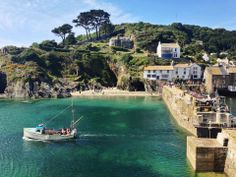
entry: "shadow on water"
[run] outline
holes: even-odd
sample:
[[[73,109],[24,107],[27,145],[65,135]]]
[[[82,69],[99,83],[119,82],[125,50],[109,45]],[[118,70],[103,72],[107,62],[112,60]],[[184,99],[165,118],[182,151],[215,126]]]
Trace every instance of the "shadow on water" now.
[[[0,167],[1,175],[22,177],[27,176],[68,177],[72,176],[83,177],[214,177],[200,174],[196,174],[190,169],[186,161],[186,133],[179,128],[171,118],[163,103],[155,99],[137,98],[119,98],[99,99],[95,98],[89,99],[84,98],[74,100],[76,116],[85,116],[77,126],[79,135],[77,140],[62,142],[44,142],[24,141],[22,138],[22,132],[24,127],[33,127],[42,121],[46,121],[59,112],[71,103],[71,99],[53,100],[42,100],[30,103],[26,102],[0,102],[1,109],[0,122],[0,132],[2,135],[0,138]],[[48,125],[48,127],[59,128],[63,125],[69,125],[72,118],[69,110]]]
[[[76,173],[77,175],[75,176],[84,177],[94,176],[99,177],[107,177],[105,176],[114,177],[128,177],[132,176],[139,177],[171,177],[173,176],[168,176],[164,174],[162,174],[152,170],[151,167],[143,165],[128,163],[119,162],[119,160],[109,160],[101,159],[95,155],[95,157],[91,158],[92,157],[88,158],[85,156],[79,158],[81,159],[77,160],[72,157],[67,159],[63,158],[63,165],[61,162],[60,164],[61,160],[60,158],[56,158],[54,159],[50,158],[47,162],[44,162],[42,168],[41,166],[42,172],[43,173],[39,176],[46,176],[50,177],[59,176],[73,177]],[[53,174],[52,176],[48,175],[48,171],[50,168],[50,173]],[[71,166],[71,163],[76,164],[76,165]],[[56,167],[62,167],[60,168],[54,168]],[[134,174],[135,171],[135,176]]]

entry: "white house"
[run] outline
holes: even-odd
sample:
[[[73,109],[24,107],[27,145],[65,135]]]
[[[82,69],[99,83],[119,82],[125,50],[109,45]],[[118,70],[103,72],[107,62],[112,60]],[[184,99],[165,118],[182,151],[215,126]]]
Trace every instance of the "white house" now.
[[[202,71],[200,66],[194,63],[189,63],[191,64],[179,64],[172,66],[149,66],[144,68],[144,79],[153,80],[162,80],[171,81],[176,79],[187,80],[197,80],[201,79],[202,75]]]
[[[172,66],[148,66],[144,68],[144,78],[150,80],[164,80],[171,81],[173,77],[174,71],[174,67]]]
[[[175,70],[175,74],[174,78],[178,78],[184,80],[197,80],[201,79],[202,75],[202,70],[200,66],[194,63],[189,63],[191,64],[178,64],[174,66]]]
[[[157,47],[157,53],[158,57],[166,59],[176,58],[180,58],[180,47],[178,43],[162,43],[160,41]]]

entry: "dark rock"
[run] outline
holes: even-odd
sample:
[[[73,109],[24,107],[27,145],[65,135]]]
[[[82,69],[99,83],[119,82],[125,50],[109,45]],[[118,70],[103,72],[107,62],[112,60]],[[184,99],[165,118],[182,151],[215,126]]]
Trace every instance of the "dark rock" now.
[[[0,94],[4,93],[5,90],[7,86],[7,77],[5,73],[1,72],[0,73]]]
[[[9,82],[6,88],[5,93],[7,97],[14,98],[49,98],[53,97],[60,98],[70,97],[71,96],[70,92],[77,86],[74,84],[62,79],[62,80],[55,81],[54,83],[48,82],[43,81],[38,78],[37,79],[33,79],[29,77],[25,80],[26,79],[22,79],[15,81],[13,81]]]

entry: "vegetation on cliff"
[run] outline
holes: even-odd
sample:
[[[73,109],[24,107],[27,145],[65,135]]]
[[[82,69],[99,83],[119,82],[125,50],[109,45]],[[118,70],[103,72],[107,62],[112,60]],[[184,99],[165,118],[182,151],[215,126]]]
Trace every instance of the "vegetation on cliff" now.
[[[137,46],[141,48],[150,52],[155,52],[159,41],[164,42],[177,42],[182,46],[183,56],[196,56],[196,53],[202,53],[203,51],[209,53],[215,53],[219,54],[224,51],[230,52],[230,57],[236,59],[236,31],[227,31],[229,30],[219,28],[215,29],[193,25],[187,25],[179,23],[174,23],[170,25],[155,25],[147,23],[139,22],[141,23],[125,24],[117,25],[115,29],[125,29],[126,35],[134,35],[136,40]]]
[[[0,80],[4,80],[3,76],[5,73],[7,82],[6,87],[9,87],[9,83],[12,83],[11,89],[5,89],[10,92],[16,81],[22,81],[24,89],[26,83],[33,86],[28,89],[31,94],[35,95],[37,88],[45,89],[45,84],[40,83],[47,83],[51,90],[58,90],[66,84],[66,89],[84,89],[99,88],[103,86],[108,87],[116,86],[122,89],[135,90],[144,90],[144,82],[142,78],[142,72],[145,65],[168,64],[172,61],[161,59],[154,55],[159,41],[164,42],[178,42],[182,48],[182,58],[204,64],[206,65],[215,61],[214,59],[207,62],[202,60],[202,53],[216,53],[216,57],[226,57],[219,54],[222,52],[228,52],[229,59],[236,59],[236,31],[228,31],[224,29],[214,29],[192,25],[184,25],[180,23],[176,23],[169,25],[154,25],[142,22],[130,24],[112,25],[110,18],[110,14],[102,10],[90,10],[92,11],[80,13],[73,22],[77,26],[83,27],[86,31],[86,35],[75,36],[72,25],[66,24],[62,25],[53,29],[52,32],[61,38],[62,42],[58,43],[53,40],[46,40],[40,43],[33,43],[29,48],[20,48],[12,46],[4,47],[3,53],[0,56],[1,76]],[[117,47],[108,47],[108,40],[114,35],[119,34],[121,35],[132,36],[134,40],[135,48],[130,50]],[[181,60],[175,62],[181,62]]]

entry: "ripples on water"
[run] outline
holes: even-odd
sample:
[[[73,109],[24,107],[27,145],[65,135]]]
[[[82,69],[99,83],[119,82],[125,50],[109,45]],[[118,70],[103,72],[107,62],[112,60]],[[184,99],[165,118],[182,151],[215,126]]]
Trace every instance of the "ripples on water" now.
[[[40,176],[54,177],[58,176],[63,177],[125,177],[204,177],[224,176],[210,173],[196,174],[192,171],[186,159],[186,133],[177,127],[167,111],[163,103],[155,98],[114,98],[110,99],[94,98],[81,98],[74,101],[77,117],[84,116],[84,117],[78,126],[79,134],[78,140],[66,142],[44,142],[26,141],[22,139],[22,132],[24,127],[32,127],[39,123],[44,122],[71,103],[71,99],[27,101],[8,101],[4,100],[0,101],[0,176],[13,177],[42,177]],[[71,118],[71,114],[69,110],[63,114],[48,126],[59,128],[63,125],[69,125]]]

